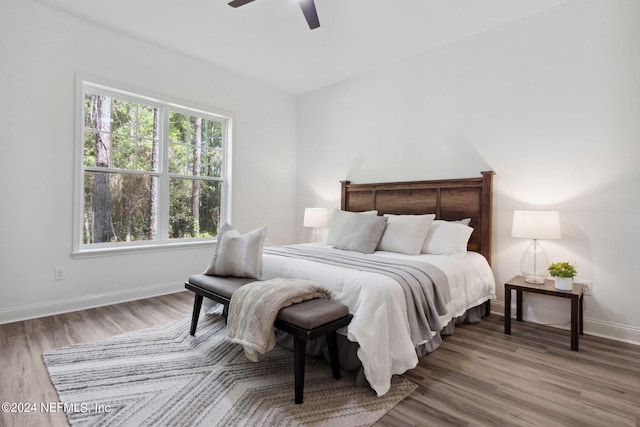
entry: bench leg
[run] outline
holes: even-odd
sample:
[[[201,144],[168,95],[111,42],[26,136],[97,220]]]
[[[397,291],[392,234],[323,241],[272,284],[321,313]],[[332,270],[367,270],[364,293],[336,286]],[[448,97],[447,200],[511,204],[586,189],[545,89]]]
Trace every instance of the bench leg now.
[[[222,312],[224,319],[226,325],[228,318],[228,314],[229,304],[223,304],[223,314]]]
[[[203,296],[196,293],[195,296],[194,305],[191,324],[190,335],[194,336],[196,330],[203,299]]]
[[[295,404],[303,404],[304,377],[305,369],[306,345],[306,341],[298,337],[294,337],[294,364],[295,386]]]
[[[334,379],[341,379],[340,366],[338,353],[337,338],[337,334],[335,331],[326,335],[326,339],[328,347],[330,360]]]

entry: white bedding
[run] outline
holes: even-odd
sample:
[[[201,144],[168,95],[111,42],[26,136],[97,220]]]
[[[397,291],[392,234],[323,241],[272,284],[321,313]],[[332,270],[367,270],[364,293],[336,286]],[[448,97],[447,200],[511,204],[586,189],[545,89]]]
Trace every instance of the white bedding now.
[[[330,290],[332,297],[348,306],[353,318],[346,332],[348,340],[359,343],[358,357],[362,363],[365,375],[371,386],[380,397],[389,390],[392,375],[401,374],[417,365],[418,359],[409,331],[406,302],[402,288],[396,281],[383,274],[361,271],[300,259],[264,254],[263,259],[263,280],[281,277],[313,280]],[[465,255],[405,255],[391,252],[377,251],[372,255],[392,258],[425,261],[438,267],[447,275],[452,296],[447,305],[447,314],[440,316],[443,325],[448,324],[450,320],[461,315],[468,309],[495,297],[495,280],[486,259],[477,253],[469,252]],[[299,246],[306,247],[313,246],[331,249],[331,245],[319,244],[304,244]],[[432,336],[424,336],[424,342],[431,340]]]

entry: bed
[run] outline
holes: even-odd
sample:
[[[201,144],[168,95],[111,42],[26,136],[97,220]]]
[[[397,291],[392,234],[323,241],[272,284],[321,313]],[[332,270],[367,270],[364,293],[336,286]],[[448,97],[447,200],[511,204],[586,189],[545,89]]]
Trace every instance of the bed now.
[[[293,245],[275,248],[265,248],[262,260],[262,278],[288,277],[315,280],[330,290],[332,297],[346,304],[353,317],[351,324],[340,331],[341,366],[359,372],[360,382],[366,381],[379,396],[389,391],[391,377],[416,367],[420,357],[438,348],[442,335],[452,334],[456,324],[479,321],[482,316],[490,313],[490,300],[495,298],[495,281],[491,270],[492,172],[482,172],[481,177],[471,178],[404,182],[355,184],[348,181],[342,181],[341,209],[335,211],[327,243]],[[435,229],[434,225],[462,230],[467,225],[457,226],[459,221],[466,221],[472,229],[464,240],[466,247],[453,252],[431,253],[422,244],[418,254],[409,254],[386,250],[377,250],[370,254],[344,247],[345,238],[330,235],[339,219],[364,221],[379,224],[383,218],[387,230],[400,218],[420,218],[431,213],[436,217],[429,230]],[[354,240],[352,236],[345,240],[347,245]],[[321,353],[320,347],[309,352]],[[376,249],[386,249],[381,242]]]

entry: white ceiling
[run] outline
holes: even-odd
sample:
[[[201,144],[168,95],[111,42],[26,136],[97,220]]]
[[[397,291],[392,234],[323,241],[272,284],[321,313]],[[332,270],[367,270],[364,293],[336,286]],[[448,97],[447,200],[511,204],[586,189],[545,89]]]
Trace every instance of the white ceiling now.
[[[36,0],[87,20],[224,68],[294,94],[308,92],[452,42],[557,6],[571,0],[315,0],[321,27],[310,31],[296,0],[258,0],[236,9],[227,5],[227,0]]]

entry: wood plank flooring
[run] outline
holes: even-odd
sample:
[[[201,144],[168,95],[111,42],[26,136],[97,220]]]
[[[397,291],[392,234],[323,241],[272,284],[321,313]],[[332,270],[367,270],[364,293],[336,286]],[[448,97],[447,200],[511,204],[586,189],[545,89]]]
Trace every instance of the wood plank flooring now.
[[[580,338],[580,352],[569,351],[569,332],[528,323],[512,322],[512,336],[503,335],[503,318],[495,314],[478,324],[458,327],[454,335],[446,338],[437,351],[422,358],[418,367],[403,375],[419,385],[418,389],[377,422],[376,426],[514,425],[555,426],[640,426],[640,347],[585,335]],[[176,294],[5,325],[0,325],[0,402],[57,402],[57,394],[50,382],[42,357],[42,352],[76,343],[87,342],[130,331],[161,324],[190,315],[193,299],[192,292],[181,292]],[[68,426],[63,412],[37,412],[33,413],[0,413],[0,426]]]
[[[419,389],[394,408],[379,422],[377,426],[438,425],[634,426],[640,425],[640,347],[586,335],[580,336],[580,352],[570,351],[570,331],[523,322],[512,322],[512,335],[504,335],[503,317],[494,314],[480,323],[456,328],[455,334],[445,338],[442,347],[422,358],[418,367],[403,375],[419,385]]]
[[[175,294],[53,316],[8,324],[0,326],[0,402],[34,402],[38,404],[58,401],[57,393],[50,381],[42,356],[44,352],[72,344],[89,342],[131,331],[164,324],[187,316],[192,310],[193,296],[191,292],[184,291]],[[68,425],[64,412],[53,412],[41,411],[39,409],[32,413],[0,413],[0,427],[15,427],[28,426],[41,427],[50,426],[55,427]]]

